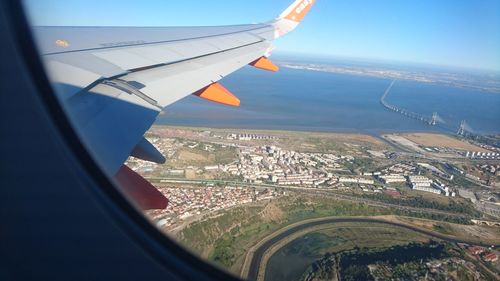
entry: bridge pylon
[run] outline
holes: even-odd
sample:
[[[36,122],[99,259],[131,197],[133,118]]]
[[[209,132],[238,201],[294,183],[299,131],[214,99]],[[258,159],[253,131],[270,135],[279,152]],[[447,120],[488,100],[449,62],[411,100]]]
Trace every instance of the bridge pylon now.
[[[434,112],[430,121],[429,122],[430,125],[435,126],[437,125],[438,113],[436,112]]]
[[[462,120],[460,124],[459,128],[457,132],[457,135],[462,136],[464,136],[466,133],[466,121],[464,120]]]

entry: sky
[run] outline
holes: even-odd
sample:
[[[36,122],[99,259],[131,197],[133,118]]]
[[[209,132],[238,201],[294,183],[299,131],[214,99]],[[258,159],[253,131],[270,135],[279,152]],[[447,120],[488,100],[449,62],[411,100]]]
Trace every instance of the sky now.
[[[395,62],[404,62],[475,69],[500,71],[500,0],[317,0],[316,4],[297,30],[276,42],[277,52],[284,53],[297,53],[341,58]],[[266,22],[278,16],[294,0],[183,0],[179,1],[163,0],[24,0],[30,19],[34,25],[109,26],[175,26],[224,25]]]

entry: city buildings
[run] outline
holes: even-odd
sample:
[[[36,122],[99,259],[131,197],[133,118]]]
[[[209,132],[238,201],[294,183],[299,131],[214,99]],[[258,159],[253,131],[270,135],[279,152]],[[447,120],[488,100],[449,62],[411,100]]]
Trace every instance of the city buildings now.
[[[200,187],[174,186],[169,187],[160,187],[160,191],[169,198],[169,207],[164,210],[154,210],[147,213],[156,221],[158,226],[167,229],[171,229],[179,226],[182,222],[194,217],[250,203],[257,201],[274,199],[282,194],[268,189],[260,190],[255,190],[251,188],[237,187],[227,186],[223,187],[205,186]]]

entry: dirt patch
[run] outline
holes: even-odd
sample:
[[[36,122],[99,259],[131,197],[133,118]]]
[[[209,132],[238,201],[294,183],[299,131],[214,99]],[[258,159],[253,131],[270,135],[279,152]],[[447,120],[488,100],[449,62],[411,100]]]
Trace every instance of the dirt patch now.
[[[496,226],[482,226],[474,225],[470,226],[450,224],[450,225],[454,232],[458,234],[457,237],[473,237],[480,240],[495,242],[491,244],[500,244],[500,228]]]
[[[181,150],[178,155],[178,159],[182,161],[205,161],[209,159],[203,155],[191,152],[185,150]]]
[[[374,137],[368,135],[358,134],[350,134],[328,133],[330,134],[322,133],[318,133],[314,134],[314,133],[311,135],[315,136],[327,138],[338,141],[338,142],[359,143],[366,143],[383,146],[385,143],[378,139]]]
[[[185,175],[186,179],[193,179],[197,178],[196,171],[195,171],[191,169],[186,169],[185,171]]]
[[[425,153],[425,151],[418,146],[418,144],[412,141],[407,138],[397,135],[384,135],[383,137],[391,141],[403,146],[411,149],[420,153]]]
[[[260,214],[264,222],[272,222],[274,221],[277,222],[282,220],[283,218],[283,211],[277,206],[273,203],[269,203],[262,211]]]
[[[474,225],[463,225],[441,222],[421,219],[404,217],[388,217],[389,220],[393,221],[397,221],[406,223],[434,231],[438,231],[440,227],[445,227],[449,233],[443,233],[445,234],[452,235],[459,239],[470,240],[474,240],[489,243],[496,244],[500,244],[500,227],[494,227]]]
[[[480,147],[445,135],[428,133],[415,133],[413,134],[407,134],[401,135],[411,141],[423,146],[436,147],[442,147],[460,150],[482,152],[490,152]]]

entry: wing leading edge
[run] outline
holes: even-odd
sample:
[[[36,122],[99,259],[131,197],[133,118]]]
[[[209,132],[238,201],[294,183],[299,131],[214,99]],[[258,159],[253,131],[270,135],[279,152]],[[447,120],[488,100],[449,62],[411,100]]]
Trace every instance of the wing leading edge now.
[[[157,149],[144,138],[144,134],[151,126],[163,108],[191,94],[212,101],[239,107],[240,100],[217,82],[224,77],[246,65],[277,72],[278,68],[268,58],[273,48],[271,42],[295,29],[314,4],[315,0],[297,0],[275,20],[262,24],[213,27],[34,27],[34,33],[49,76],[58,95],[83,142],[106,173],[117,179],[117,185],[143,209],[166,208],[166,200],[145,200],[149,196],[162,196],[141,181],[142,189],[125,184],[123,178],[135,178],[134,182],[140,182],[135,172],[125,167],[123,163],[131,156],[148,161],[164,163],[165,159]]]

